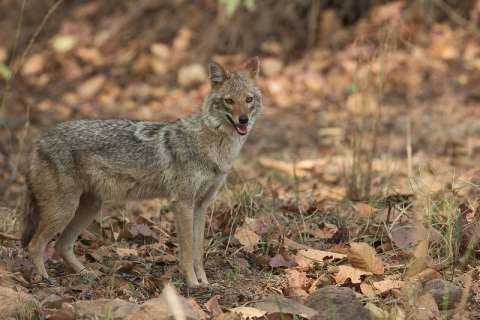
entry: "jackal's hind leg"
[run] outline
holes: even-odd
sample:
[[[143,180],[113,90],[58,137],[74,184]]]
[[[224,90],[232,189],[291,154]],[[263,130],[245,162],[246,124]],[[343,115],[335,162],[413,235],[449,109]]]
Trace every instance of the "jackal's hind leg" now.
[[[30,257],[35,267],[38,274],[44,279],[48,280],[48,274],[45,267],[44,260],[44,252],[49,241],[59,232],[63,230],[74,216],[78,203],[78,196],[71,195],[61,198],[55,198],[51,197],[47,199],[39,199],[38,203],[39,217],[39,223],[34,235],[27,248]]]
[[[89,282],[96,279],[96,275],[93,271],[87,270],[75,255],[73,249],[75,241],[83,230],[92,222],[99,212],[102,205],[102,201],[96,197],[90,194],[83,194],[80,198],[79,205],[74,217],[67,226],[56,243],[56,249],[63,259],[65,263],[81,276],[84,281]]]

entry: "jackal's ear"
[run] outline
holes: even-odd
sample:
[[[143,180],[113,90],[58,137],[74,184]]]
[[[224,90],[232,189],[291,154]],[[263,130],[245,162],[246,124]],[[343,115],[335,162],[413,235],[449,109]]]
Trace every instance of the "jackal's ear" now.
[[[253,57],[250,61],[246,63],[245,68],[249,73],[252,79],[257,80],[259,75],[260,69],[260,61],[258,57],[258,56]]]
[[[213,85],[218,85],[223,83],[228,77],[227,71],[219,64],[215,62],[211,62],[208,67],[209,71],[209,77],[212,84]]]

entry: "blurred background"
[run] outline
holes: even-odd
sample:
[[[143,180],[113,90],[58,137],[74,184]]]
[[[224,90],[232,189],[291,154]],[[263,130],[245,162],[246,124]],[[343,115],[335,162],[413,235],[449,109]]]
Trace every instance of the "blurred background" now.
[[[391,189],[408,190],[411,178],[420,171],[433,180],[432,174],[445,177],[440,171],[469,170],[477,166],[480,155],[479,91],[480,77],[479,2],[472,0],[385,1],[375,0],[291,0],[111,1],[38,0],[34,1],[1,0],[0,5],[0,190],[4,200],[15,200],[15,189],[7,188],[21,178],[22,162],[29,141],[41,130],[60,121],[82,118],[107,118],[116,117],[155,120],[172,120],[194,112],[209,89],[206,70],[207,61],[214,60],[235,68],[253,55],[260,56],[262,63],[260,84],[264,92],[265,112],[244,152],[253,156],[240,160],[257,169],[247,171],[256,179],[262,167],[292,175],[292,167],[299,161],[299,173],[314,178],[306,188],[314,198],[323,197],[362,199]]]
[[[261,77],[259,83],[264,95],[264,110],[213,210],[209,225],[209,255],[219,257],[218,264],[227,264],[222,257],[237,258],[238,244],[229,245],[233,231],[247,218],[268,217],[264,226],[278,226],[276,233],[320,249],[319,237],[336,244],[352,240],[369,242],[382,255],[394,275],[409,256],[398,254],[391,242],[395,222],[413,225],[423,236],[399,233],[402,239],[424,239],[427,225],[441,239],[426,256],[454,269],[459,256],[474,238],[472,247],[477,250],[480,186],[480,0],[197,0],[121,0],[111,1],[89,0],[0,0],[0,207],[14,208],[20,199],[30,144],[42,131],[61,121],[88,118],[122,118],[171,121],[195,112],[209,90],[207,63],[214,60],[234,69],[256,54],[261,58]],[[158,212],[168,213],[168,207],[158,201],[107,209],[157,231],[161,238],[173,230],[172,223],[158,218]],[[284,274],[271,271],[273,275],[241,278],[222,302],[229,306],[259,298],[271,287],[264,279],[277,279],[276,287],[285,283]],[[250,250],[269,258],[262,260],[249,256],[234,265],[245,265],[261,269],[275,254],[260,246]],[[103,240],[114,241],[128,223],[117,221],[108,233],[103,229]],[[0,230],[11,231],[16,217],[12,213],[2,216]],[[83,250],[91,253],[97,240],[84,234]],[[148,287],[136,301],[145,300],[152,292]],[[337,229],[325,237],[325,222]],[[228,276],[214,273],[214,281],[224,281]],[[111,295],[132,297],[137,293],[116,292]],[[476,299],[480,302],[480,285],[476,285]],[[88,292],[81,288],[79,298]]]

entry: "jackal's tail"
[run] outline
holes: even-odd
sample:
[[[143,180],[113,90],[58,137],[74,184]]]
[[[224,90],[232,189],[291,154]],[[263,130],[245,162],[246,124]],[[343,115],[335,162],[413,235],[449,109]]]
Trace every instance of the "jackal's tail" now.
[[[35,232],[37,228],[39,219],[39,215],[36,201],[34,197],[30,187],[27,180],[24,194],[23,205],[21,208],[21,214],[23,214],[23,219],[24,223],[21,241],[23,247],[26,248],[29,244],[32,239]]]

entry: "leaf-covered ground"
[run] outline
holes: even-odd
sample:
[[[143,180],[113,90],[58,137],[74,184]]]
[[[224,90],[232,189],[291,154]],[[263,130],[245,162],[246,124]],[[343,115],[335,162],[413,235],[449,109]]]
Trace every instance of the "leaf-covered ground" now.
[[[137,15],[110,8],[109,15],[97,1],[88,1],[62,11],[52,27],[34,39],[34,45],[15,53],[13,46],[0,44],[0,70],[2,101],[0,112],[0,238],[0,297],[7,302],[2,314],[15,313],[20,318],[72,319],[81,317],[151,319],[169,314],[169,306],[180,300],[188,318],[235,317],[232,308],[245,317],[272,317],[280,313],[312,319],[480,319],[480,291],[478,261],[480,171],[480,45],[474,20],[452,19],[428,24],[411,15],[403,0],[377,6],[355,25],[343,26],[330,9],[320,14],[319,44],[301,54],[299,59],[282,60],[282,44],[273,40],[262,43],[260,52],[265,110],[214,205],[210,208],[207,226],[206,271],[212,284],[210,288],[188,289],[176,267],[177,246],[173,216],[166,201],[160,200],[107,205],[92,226],[82,233],[75,250],[84,262],[100,276],[97,282],[86,284],[66,269],[50,245],[45,254],[49,272],[58,282],[54,287],[35,282],[32,266],[15,237],[21,225],[14,209],[21,198],[23,178],[30,142],[44,129],[62,120],[115,117],[170,121],[195,111],[209,87],[205,67],[195,50],[202,32],[188,25],[168,31],[170,36],[150,34]],[[217,54],[211,58],[234,67],[249,57],[241,53],[233,55]],[[144,38],[130,34],[129,29],[145,31]],[[16,19],[12,19],[8,33],[15,34]],[[25,302],[15,311],[13,301]]]

